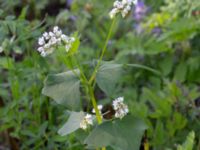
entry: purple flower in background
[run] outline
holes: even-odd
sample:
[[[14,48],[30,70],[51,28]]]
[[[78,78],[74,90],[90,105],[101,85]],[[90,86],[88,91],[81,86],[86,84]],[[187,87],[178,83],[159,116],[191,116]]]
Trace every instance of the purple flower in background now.
[[[135,21],[134,27],[137,34],[141,34],[144,30],[141,24],[141,22],[142,22],[149,11],[149,6],[148,8],[142,0],[138,0],[136,4],[135,5],[133,13],[133,17]]]
[[[66,0],[66,4],[67,8],[70,8],[73,2],[73,0]]]
[[[148,12],[149,10],[149,6],[148,8],[142,0],[138,0],[135,6],[135,7],[133,15],[134,19],[138,22],[141,22],[144,18]]]
[[[77,20],[77,17],[72,15],[71,17],[70,15],[70,20],[74,22]]]
[[[152,31],[152,34],[156,36],[157,36],[161,35],[162,31],[163,30],[159,27],[155,27]]]
[[[73,2],[73,0],[66,0],[66,6],[70,11],[71,6]],[[69,19],[74,22],[75,21],[77,20],[76,16],[72,15],[72,17],[71,15]]]
[[[143,0],[138,0],[135,6],[134,10],[133,15],[135,21],[134,28],[137,35],[138,33],[138,35],[144,32],[145,30],[145,28],[143,28],[142,23],[142,22],[146,16],[149,12],[150,11],[150,7],[146,6]],[[162,32],[162,28],[158,27],[154,27],[156,28],[152,29],[151,33],[156,36],[159,36]]]

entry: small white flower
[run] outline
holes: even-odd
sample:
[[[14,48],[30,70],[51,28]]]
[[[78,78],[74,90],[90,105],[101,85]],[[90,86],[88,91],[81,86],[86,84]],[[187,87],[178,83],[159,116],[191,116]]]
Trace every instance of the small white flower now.
[[[124,116],[128,114],[129,110],[127,105],[123,103],[124,99],[123,97],[120,97],[118,98],[113,101],[113,107],[115,111],[115,117],[118,118],[122,119]]]
[[[43,36],[47,41],[50,37],[49,34],[46,32],[45,33],[44,31]]]
[[[56,37],[60,37],[62,35],[62,31],[60,30],[55,33]]]
[[[61,44],[61,38],[57,38],[57,43],[60,44]]]
[[[47,53],[46,55],[45,51],[42,51],[41,54],[42,57],[46,57]]]
[[[60,30],[58,26],[55,26],[53,29],[54,34],[55,33],[59,30]]]
[[[69,38],[64,34],[62,34],[61,37],[62,40],[64,41]]]
[[[92,115],[88,114],[86,114],[86,115],[83,119],[80,124],[80,128],[84,129],[84,130],[88,128],[89,125],[93,125]]]
[[[123,5],[130,4],[127,0],[122,0],[122,3]]]
[[[50,37],[54,37],[56,35],[54,33],[50,31],[49,34]]]
[[[40,37],[38,41],[39,46],[40,45],[44,45],[45,43],[44,37]]]
[[[113,19],[119,11],[117,8],[113,8],[110,12],[109,15],[111,19]]]
[[[113,5],[115,7],[119,9],[123,9],[123,5],[125,5],[119,1],[115,1]]]
[[[69,42],[73,43],[75,40],[75,38],[74,37],[70,37]]]
[[[66,37],[61,40],[65,43],[69,43],[69,37]]]
[[[56,37],[60,37],[62,35],[62,31],[60,30],[58,26],[55,26],[53,29],[53,33],[54,33]]]
[[[70,45],[66,45],[65,48],[66,52],[68,52],[70,50],[71,46]]]
[[[50,43],[48,43],[44,45],[44,49],[49,49],[50,47]]]
[[[44,50],[44,48],[43,47],[39,47],[37,50],[39,51],[37,52],[43,52]]]
[[[127,11],[130,11],[131,9],[132,8],[128,5],[126,8]]]
[[[51,46],[52,45],[55,45],[57,42],[57,38],[56,37],[52,37],[49,42]]]
[[[125,8],[121,13],[123,18],[127,15],[128,12]]]

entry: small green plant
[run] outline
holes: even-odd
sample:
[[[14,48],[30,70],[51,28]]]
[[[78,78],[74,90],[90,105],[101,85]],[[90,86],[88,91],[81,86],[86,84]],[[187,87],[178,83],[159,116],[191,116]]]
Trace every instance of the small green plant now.
[[[55,51],[61,59],[62,58],[63,62],[70,71],[52,75],[50,75],[46,78],[42,92],[43,94],[52,98],[59,104],[64,105],[69,110],[70,116],[68,120],[58,132],[61,136],[67,135],[81,128],[81,129],[85,130],[85,137],[84,142],[87,146],[87,148],[93,148],[105,150],[107,146],[111,146],[112,148],[122,150],[139,149],[142,136],[143,136],[144,130],[148,128],[143,121],[130,115],[126,116],[129,111],[128,107],[124,102],[124,98],[120,97],[115,99],[112,104],[112,110],[116,113],[109,119],[105,119],[103,115],[110,113],[110,109],[102,113],[102,105],[97,105],[97,102],[94,91],[97,84],[107,95],[116,87],[114,85],[117,81],[117,77],[125,65],[105,62],[102,61],[107,48],[108,43],[112,35],[112,31],[116,21],[116,14],[121,13],[124,18],[131,9],[131,6],[136,2],[133,0],[129,1],[123,0],[114,2],[113,8],[110,13],[110,17],[112,21],[106,40],[98,60],[90,76],[85,74],[82,66],[77,59],[79,45],[80,43],[78,34],[76,33],[71,36],[65,35],[57,26],[53,28],[53,31],[45,32],[42,37],[39,38],[38,43],[40,46],[38,50],[42,56],[47,56]],[[90,107],[88,107],[86,112],[82,112],[84,101],[81,97],[85,94],[88,99],[88,106],[91,102],[94,110],[92,115],[90,111]]]

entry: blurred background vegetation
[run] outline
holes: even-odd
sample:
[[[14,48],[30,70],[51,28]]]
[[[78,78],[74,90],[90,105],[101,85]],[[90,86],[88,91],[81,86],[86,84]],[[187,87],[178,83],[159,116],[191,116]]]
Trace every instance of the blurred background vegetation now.
[[[151,150],[172,150],[177,149],[177,145],[184,143],[190,131],[194,131],[196,136],[194,143],[194,149],[200,150],[200,0],[159,0],[161,1],[150,0],[142,1],[140,0],[126,19],[118,18],[114,31],[112,40],[109,41],[108,50],[103,60],[109,61],[113,60],[116,62],[126,64],[138,64],[148,66],[158,71],[155,73],[134,67],[130,69],[119,78],[118,83],[114,86],[109,98],[98,87],[96,90],[96,96],[101,104],[109,102],[113,98],[123,95],[128,103],[131,114],[140,117],[148,124],[149,128],[146,132],[141,143],[141,150],[143,142],[149,142]],[[78,31],[81,36],[81,45],[79,49],[80,64],[84,65],[85,72],[90,72],[104,42],[110,23],[108,13],[112,7],[113,1],[84,0],[0,0],[0,117],[0,150],[25,150],[29,149],[38,150],[80,150],[84,149],[80,137],[74,134],[66,137],[62,137],[57,134],[57,130],[67,118],[67,114],[64,106],[57,106],[55,102],[41,94],[41,90],[43,86],[43,81],[47,73],[59,73],[60,71],[67,70],[58,57],[54,56],[43,59],[37,51],[37,38],[46,30],[50,29],[56,25],[62,28],[64,32],[69,34],[73,32]],[[111,69],[107,72],[112,74],[111,78],[118,75],[116,71]],[[189,150],[182,145],[182,150]]]

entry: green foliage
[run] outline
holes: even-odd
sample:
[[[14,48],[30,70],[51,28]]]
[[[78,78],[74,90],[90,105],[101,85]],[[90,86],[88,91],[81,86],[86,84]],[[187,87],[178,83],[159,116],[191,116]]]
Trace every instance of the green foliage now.
[[[200,141],[199,120],[200,112],[199,108],[200,60],[199,42],[200,29],[199,14],[200,0],[169,0],[159,1],[149,0],[143,1],[151,8],[139,22],[131,12],[126,18],[117,18],[111,38],[108,43],[107,50],[91,85],[98,104],[105,104],[102,113],[105,113],[104,121],[100,126],[95,119],[94,126],[85,131],[78,128],[85,113],[91,113],[92,108],[91,97],[85,78],[89,78],[92,73],[94,65],[98,57],[105,40],[110,24],[108,13],[111,9],[114,1],[82,0],[73,0],[72,6],[66,6],[66,0],[54,1],[38,1],[0,0],[0,104],[0,148],[9,150],[14,144],[14,148],[23,150],[30,149],[42,150],[57,149],[80,150],[105,146],[109,150],[143,149],[142,145],[150,145],[149,149],[158,150],[176,149],[185,150],[200,149]],[[57,25],[66,33],[76,38],[68,55],[61,47],[55,51],[61,53],[42,58],[36,50],[38,46],[37,39],[44,31],[48,31]],[[114,119],[113,111],[109,109],[112,105],[110,100],[119,96],[123,96],[129,108],[129,115],[120,120]],[[159,33],[155,33],[154,29],[160,29]]]
[[[117,48],[121,49],[122,48],[125,50],[119,52],[117,57],[121,57],[125,55],[125,56],[129,55],[140,54],[147,54],[152,55],[167,51],[170,51],[170,49],[167,45],[163,39],[161,42],[161,40],[155,37],[153,37],[149,35],[148,34],[137,37],[132,33],[131,33],[126,36],[126,39],[121,39],[121,40],[117,46]]]
[[[75,131],[80,128],[80,124],[84,117],[84,113],[82,112],[70,112],[70,116],[68,120],[63,126],[61,129],[59,129],[58,133],[62,136],[67,135]]]
[[[115,89],[116,89],[116,84],[120,78],[122,74],[122,66],[121,64],[107,63],[103,63],[100,67],[97,73],[96,80],[96,81],[98,85],[101,89],[104,92],[108,95],[112,95],[113,94]]]
[[[147,127],[143,121],[132,116],[128,116],[123,119],[124,120],[119,120],[111,122],[106,122],[100,125],[93,130],[86,139],[85,142],[87,145],[87,147],[91,149],[96,147],[109,146],[116,150],[131,150],[129,149],[139,150],[141,139],[143,135],[145,129],[147,129]]]
[[[193,131],[188,134],[190,135],[188,135],[186,140],[184,144],[183,145],[179,145],[177,149],[178,150],[193,150],[195,135],[195,134]]]
[[[42,91],[43,94],[52,98],[59,104],[61,104],[69,109],[78,110],[80,109],[80,82],[79,78],[74,75],[72,71],[68,71],[66,72],[53,75],[49,75],[46,79],[44,83],[44,87]],[[76,72],[79,70],[73,70]]]

